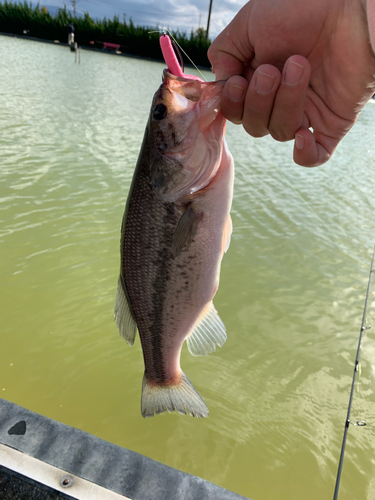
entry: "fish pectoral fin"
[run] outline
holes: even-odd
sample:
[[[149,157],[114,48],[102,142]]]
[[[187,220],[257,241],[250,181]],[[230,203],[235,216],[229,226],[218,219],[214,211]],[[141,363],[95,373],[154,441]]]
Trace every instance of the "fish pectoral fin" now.
[[[208,355],[216,350],[216,345],[222,347],[224,344],[227,338],[225,326],[218,314],[214,306],[212,300],[203,312],[187,338],[187,344],[189,352],[195,356]]]
[[[117,296],[116,297],[114,312],[114,317],[120,334],[131,347],[134,343],[137,330],[137,326],[132,314],[124,289],[120,275],[118,282]]]
[[[172,250],[174,257],[177,257],[182,250],[189,247],[195,236],[197,232],[198,226],[203,214],[200,212],[195,211],[191,204],[189,204],[183,215],[181,217],[173,237]]]
[[[158,384],[150,384],[144,374],[143,378],[141,404],[141,411],[144,418],[153,416],[167,411],[170,413],[176,409],[179,414],[188,414],[193,417],[196,416],[197,418],[208,417],[209,411],[204,401],[183,372],[181,372],[181,377],[179,383],[174,385]]]

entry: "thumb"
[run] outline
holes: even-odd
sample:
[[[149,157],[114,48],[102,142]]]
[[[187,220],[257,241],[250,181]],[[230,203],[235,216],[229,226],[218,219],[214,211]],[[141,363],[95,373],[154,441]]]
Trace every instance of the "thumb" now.
[[[208,57],[212,65],[212,69],[216,76],[216,80],[225,80],[234,75],[242,75],[244,70],[244,65],[254,57],[254,49],[249,40],[249,27],[250,1],[238,13],[228,26],[221,32],[208,49]]]
[[[293,159],[299,165],[307,167],[313,167],[321,165],[327,162],[331,157],[342,138],[343,137],[333,137],[317,132],[312,132],[308,129],[300,128],[295,135],[295,141]]]

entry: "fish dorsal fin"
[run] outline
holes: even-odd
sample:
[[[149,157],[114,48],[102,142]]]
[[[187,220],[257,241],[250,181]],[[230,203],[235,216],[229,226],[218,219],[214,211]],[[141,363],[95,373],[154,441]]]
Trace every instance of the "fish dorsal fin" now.
[[[123,286],[122,281],[120,275],[118,282],[117,296],[116,297],[114,312],[114,317],[120,334],[131,347],[134,343],[135,337],[137,329],[137,326],[132,314]]]
[[[223,346],[227,338],[225,326],[219,316],[214,306],[212,300],[206,308],[191,332],[187,338],[187,344],[189,352],[195,356],[207,355],[215,351],[217,345],[221,347]]]
[[[174,257],[177,257],[184,248],[188,248],[191,243],[196,235],[199,223],[202,217],[202,213],[195,211],[190,203],[184,213],[180,219],[173,237],[172,250]]]

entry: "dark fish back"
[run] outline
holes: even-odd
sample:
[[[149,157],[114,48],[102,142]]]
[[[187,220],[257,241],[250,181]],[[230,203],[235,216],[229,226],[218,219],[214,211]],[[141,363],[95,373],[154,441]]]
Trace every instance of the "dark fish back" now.
[[[121,274],[128,298],[140,335],[145,363],[147,376],[156,381],[165,381],[164,365],[162,358],[163,336],[162,311],[171,274],[173,255],[171,250],[173,237],[181,215],[181,209],[177,208],[175,204],[162,201],[155,190],[150,177],[150,154],[146,142],[137,165],[123,221],[121,244]]]

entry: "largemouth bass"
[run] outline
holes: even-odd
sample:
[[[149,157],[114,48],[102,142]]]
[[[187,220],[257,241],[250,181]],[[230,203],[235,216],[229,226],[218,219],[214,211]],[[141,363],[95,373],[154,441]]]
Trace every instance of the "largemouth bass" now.
[[[145,418],[168,410],[199,417],[208,416],[209,411],[203,400],[180,368],[180,353],[185,338],[192,355],[204,355],[214,351],[217,345],[222,346],[226,339],[225,327],[213,305],[212,300],[218,288],[221,260],[229,245],[232,228],[230,214],[234,175],[233,161],[224,138],[225,120],[220,110],[220,99],[224,82],[203,82],[174,76],[164,70],[163,82],[154,97],[141,149],[126,204],[121,231],[121,264],[115,308],[115,318],[120,333],[129,345],[133,345],[137,329],[140,336],[145,366],[140,410]]]

